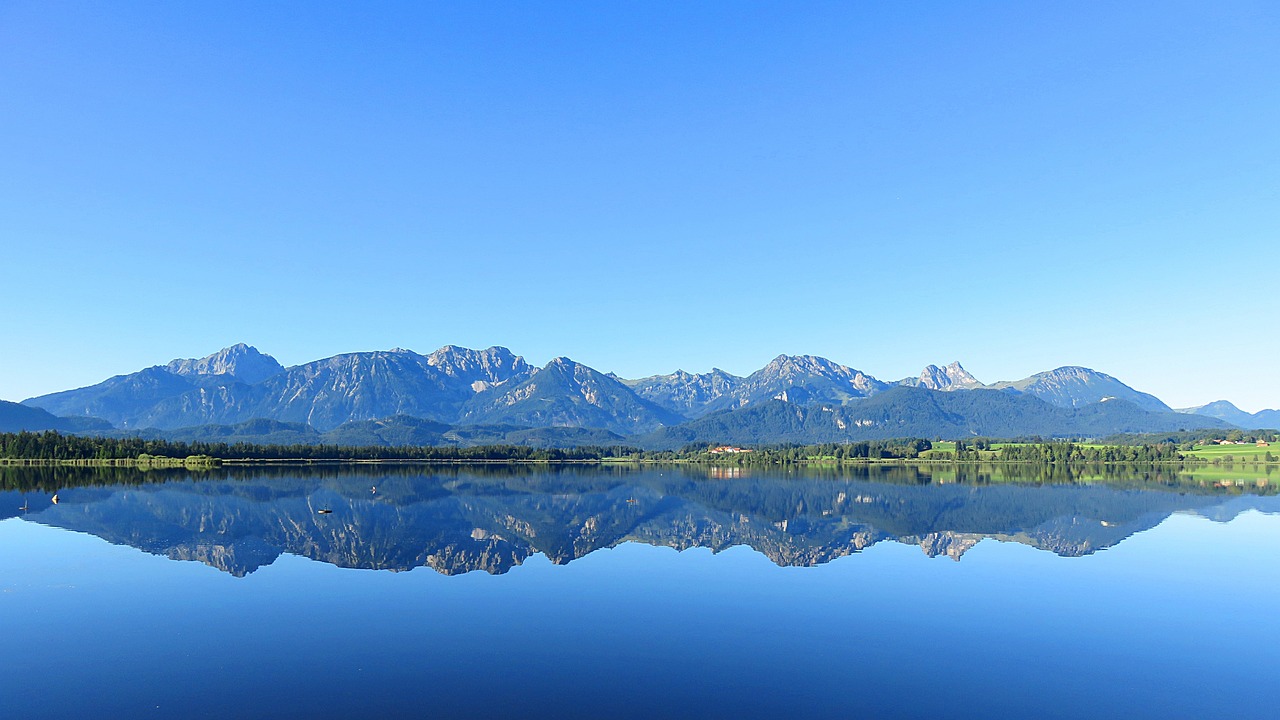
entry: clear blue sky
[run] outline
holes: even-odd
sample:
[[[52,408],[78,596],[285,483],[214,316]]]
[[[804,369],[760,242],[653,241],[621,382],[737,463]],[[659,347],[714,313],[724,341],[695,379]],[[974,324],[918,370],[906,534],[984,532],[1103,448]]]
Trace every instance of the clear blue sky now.
[[[745,375],[780,353],[822,355],[888,380],[959,358],[981,380],[1014,379],[1068,363],[1095,367],[1179,406],[1226,398],[1249,410],[1280,406],[1280,4],[1272,2],[746,3],[7,2],[0,4],[0,398],[17,400],[246,341],[289,365],[353,350],[504,345],[540,364],[559,354],[626,376],[717,367]]]

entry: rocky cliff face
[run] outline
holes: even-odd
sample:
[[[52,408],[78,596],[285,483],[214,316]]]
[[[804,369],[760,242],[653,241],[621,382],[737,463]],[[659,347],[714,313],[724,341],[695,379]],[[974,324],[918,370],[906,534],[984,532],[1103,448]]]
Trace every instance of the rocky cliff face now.
[[[965,553],[987,537],[980,534],[947,531],[930,533],[920,536],[906,536],[899,539],[902,543],[919,545],[928,557],[933,557],[945,556],[958,562]]]
[[[468,388],[475,394],[509,383],[527,378],[536,370],[521,357],[502,347],[491,347],[485,350],[475,350],[448,345],[426,356],[426,365],[436,370],[441,375],[454,381],[455,386]]]
[[[935,365],[928,365],[921,373],[918,379],[918,386],[934,390],[952,390],[980,388],[984,385],[963,368],[959,362],[954,362],[942,368]]]
[[[50,394],[26,400],[22,404],[41,408],[57,416],[101,417],[117,427],[136,428],[139,415],[162,401],[176,397],[195,388],[195,384],[187,378],[171,373],[161,367],[151,367],[135,373],[113,377],[93,386]]]

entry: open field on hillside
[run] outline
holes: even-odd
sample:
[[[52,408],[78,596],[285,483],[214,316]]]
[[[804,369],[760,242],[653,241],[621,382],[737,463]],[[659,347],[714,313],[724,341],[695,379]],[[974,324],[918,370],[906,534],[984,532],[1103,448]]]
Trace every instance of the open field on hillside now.
[[[1222,460],[1229,456],[1238,461],[1243,460],[1250,462],[1263,461],[1269,453],[1273,458],[1280,458],[1280,446],[1275,445],[1261,446],[1250,444],[1248,445],[1197,445],[1191,450],[1185,450],[1181,451],[1184,455],[1198,457],[1210,460]]]
[[[1261,446],[1252,443],[1245,445],[1196,445],[1193,449],[1178,451],[1184,456],[1217,463],[1252,464],[1275,463],[1280,464],[1280,445],[1274,444]],[[955,452],[956,443],[949,441],[933,442],[933,448],[920,454],[920,460],[936,460],[945,459]],[[993,442],[989,444],[990,449],[977,452],[977,459],[984,461],[998,461],[1002,448],[1023,445],[1035,445],[1036,443]],[[1078,447],[1084,449],[1106,449],[1109,445],[1097,443],[1074,443]],[[973,452],[972,445],[968,451]]]

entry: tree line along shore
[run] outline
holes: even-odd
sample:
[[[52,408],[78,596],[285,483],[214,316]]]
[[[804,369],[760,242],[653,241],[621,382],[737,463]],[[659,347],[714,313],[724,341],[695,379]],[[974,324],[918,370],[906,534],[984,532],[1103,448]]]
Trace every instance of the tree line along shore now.
[[[1113,464],[1149,463],[1222,466],[1245,465],[1270,466],[1280,464],[1280,435],[1263,431],[1230,439],[1205,438],[1175,441],[1137,436],[1126,442],[1082,442],[1033,438],[1012,440],[977,438],[960,441],[939,441],[915,438],[819,444],[746,447],[719,445],[692,445],[676,450],[655,451],[619,445],[551,448],[518,445],[442,446],[347,446],[304,444],[288,445],[236,443],[183,442],[130,437],[109,438],[48,432],[0,433],[0,465],[46,464],[198,468],[229,464],[288,462],[687,462],[745,466],[803,463],[925,462],[932,463]]]

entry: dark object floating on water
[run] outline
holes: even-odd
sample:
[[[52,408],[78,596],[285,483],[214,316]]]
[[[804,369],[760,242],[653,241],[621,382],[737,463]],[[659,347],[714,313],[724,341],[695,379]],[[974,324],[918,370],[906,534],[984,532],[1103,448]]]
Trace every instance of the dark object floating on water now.
[[[330,509],[319,509],[321,510],[317,510],[318,514],[331,514],[333,511]]]

